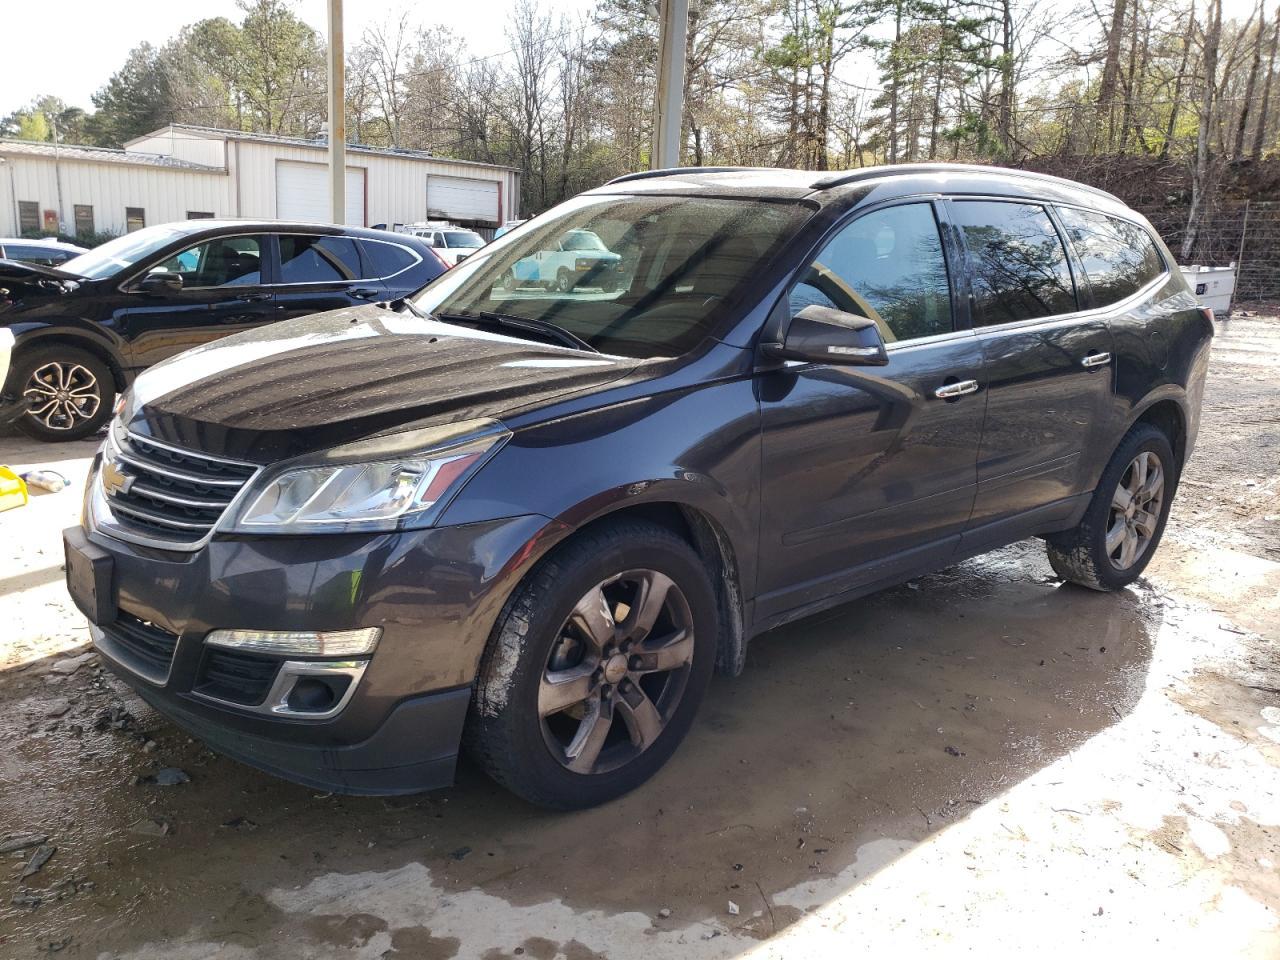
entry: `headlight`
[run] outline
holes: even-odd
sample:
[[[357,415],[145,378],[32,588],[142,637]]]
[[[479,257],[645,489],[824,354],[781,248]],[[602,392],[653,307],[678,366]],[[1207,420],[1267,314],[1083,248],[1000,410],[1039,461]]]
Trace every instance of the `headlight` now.
[[[390,530],[429,525],[456,492],[500,446],[510,434],[503,429],[453,445],[397,457],[301,466],[267,476],[248,496],[226,530],[247,533],[305,533]],[[359,444],[346,448],[347,455],[358,449],[386,448],[387,443]],[[333,451],[328,459],[340,458],[345,451]]]

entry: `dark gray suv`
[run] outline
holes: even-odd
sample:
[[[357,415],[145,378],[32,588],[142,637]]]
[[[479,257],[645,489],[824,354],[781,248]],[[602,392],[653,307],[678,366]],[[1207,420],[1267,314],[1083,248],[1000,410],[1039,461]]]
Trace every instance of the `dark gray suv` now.
[[[499,781],[533,802],[563,809],[601,803],[639,785],[665,762],[689,728],[713,672],[740,673],[749,639],[767,629],[1022,538],[1041,536],[1061,577],[1100,590],[1118,590],[1139,576],[1157,547],[1196,429],[1213,327],[1147,222],[1110,195],[1065,181],[1009,170],[932,165],[829,174],[768,170],[678,170],[624,177],[555,208],[477,252],[410,301],[339,310],[244,333],[182,354],[141,374],[119,408],[87,486],[82,526],[66,531],[67,581],[106,663],[158,709],[223,752],[298,782],[351,793],[402,793],[448,785],[462,744]],[[572,282],[547,290],[538,267],[571,232],[590,231],[613,256],[574,262]]]

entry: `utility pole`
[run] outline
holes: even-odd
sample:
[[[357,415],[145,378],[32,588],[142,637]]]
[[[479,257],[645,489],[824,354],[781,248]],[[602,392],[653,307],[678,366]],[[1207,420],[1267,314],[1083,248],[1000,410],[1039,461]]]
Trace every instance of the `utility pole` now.
[[[655,97],[650,168],[655,169],[679,166],[681,140],[684,84],[685,80],[689,0],[658,0],[660,27],[657,84]]]
[[[60,161],[60,137],[57,125],[57,118],[51,114],[47,115],[52,129],[54,140],[54,168],[57,203],[58,233],[65,235],[64,224],[63,194]]]
[[[328,0],[328,158],[330,177],[331,219],[335,224],[345,224],[346,207],[345,186],[345,115],[343,13],[342,0]]]

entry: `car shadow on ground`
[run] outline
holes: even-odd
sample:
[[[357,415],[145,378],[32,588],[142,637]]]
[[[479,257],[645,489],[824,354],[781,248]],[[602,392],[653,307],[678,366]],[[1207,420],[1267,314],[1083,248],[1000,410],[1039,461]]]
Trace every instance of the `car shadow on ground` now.
[[[83,946],[107,950],[182,936],[198,924],[205,939],[255,945],[273,928],[297,923],[262,896],[330,873],[382,875],[420,863],[432,878],[422,897],[475,889],[514,905],[560,900],[576,910],[676,914],[670,924],[723,914],[728,899],[741,906],[740,930],[764,938],[798,917],[803,889],[833,878],[855,883],[880,862],[919,843],[1124,716],[1142,694],[1160,610],[1158,600],[1142,586],[1109,596],[1061,584],[1052,576],[1038,542],[1030,541],[771,632],[754,640],[741,678],[717,678],[687,742],[651,783],[605,807],[566,815],[534,809],[498,788],[464,760],[454,788],[412,797],[357,798],[317,794],[210,753],[90,664],[64,679],[40,661],[0,677],[0,735],[16,747],[0,765],[0,821],[54,837],[58,855],[21,887],[54,892],[34,910],[0,905],[0,926],[13,928],[15,940],[52,939],[72,910]],[[345,925],[311,923],[305,935],[337,947],[351,938]],[[168,788],[147,780],[164,767],[180,768],[190,780]],[[68,881],[93,881],[59,900],[55,894]]]

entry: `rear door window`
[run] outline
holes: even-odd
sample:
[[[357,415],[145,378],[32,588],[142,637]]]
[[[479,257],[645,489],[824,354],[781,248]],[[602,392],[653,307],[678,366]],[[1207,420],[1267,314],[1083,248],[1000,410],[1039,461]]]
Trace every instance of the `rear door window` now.
[[[829,307],[874,320],[887,344],[952,331],[952,314],[947,266],[936,220],[930,203],[910,203],[875,211],[852,222],[829,241],[790,293],[791,315],[812,304]]]
[[[365,240],[363,244],[367,261],[371,269],[367,273],[369,279],[386,279],[403,271],[417,263],[420,258],[414,252],[399,244],[379,241]]]
[[[280,234],[281,283],[316,283],[349,281],[359,278],[362,272],[359,254],[355,242],[347,237]]]
[[[962,232],[966,247],[975,312],[973,319],[975,326],[988,326],[1070,313],[1078,309],[1067,256],[1060,237],[1049,215],[1041,205],[998,201],[952,201],[953,219]]]
[[[1061,206],[1058,211],[1088,279],[1094,306],[1107,306],[1129,297],[1165,271],[1164,262],[1149,234],[1139,225],[1099,213]]]

